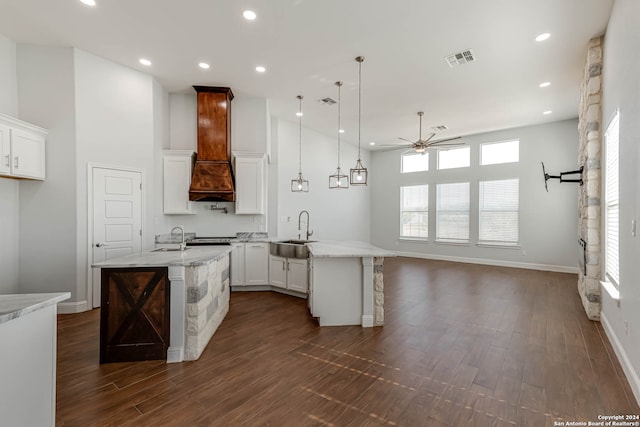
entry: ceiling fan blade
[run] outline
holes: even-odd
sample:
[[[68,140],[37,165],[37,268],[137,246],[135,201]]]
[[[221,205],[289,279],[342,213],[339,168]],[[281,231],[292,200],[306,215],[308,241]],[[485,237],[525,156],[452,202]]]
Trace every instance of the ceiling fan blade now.
[[[431,132],[426,138],[427,139],[422,140],[422,142],[429,142],[436,134],[435,132]]]
[[[405,138],[399,137],[398,138],[398,139],[408,142],[412,143],[412,144],[416,142]]]
[[[466,145],[465,143],[461,142],[459,143],[451,143],[435,144],[431,144],[429,147],[437,148],[440,147],[460,146],[462,146]]]
[[[438,140],[430,142],[430,145],[438,144],[444,142],[460,139],[461,137],[459,136],[457,137],[450,138]],[[462,142],[458,144],[465,144]]]
[[[389,147],[402,148],[411,147],[414,145],[412,144],[402,144],[400,145],[378,145],[376,146],[383,147]]]

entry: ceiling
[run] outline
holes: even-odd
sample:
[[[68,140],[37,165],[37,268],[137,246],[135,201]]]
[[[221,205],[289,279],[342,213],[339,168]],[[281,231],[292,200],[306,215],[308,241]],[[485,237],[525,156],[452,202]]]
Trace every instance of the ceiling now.
[[[96,0],[96,7],[89,7],[76,0],[0,0],[0,32],[18,43],[75,47],[154,76],[170,92],[192,92],[191,85],[229,86],[237,94],[269,98],[272,114],[295,122],[299,94],[303,95],[303,125],[333,137],[337,129],[337,108],[318,102],[325,97],[337,98],[336,80],[345,81],[342,90],[342,120],[345,140],[357,143],[358,64],[354,57],[363,55],[361,145],[398,143],[397,137],[418,139],[418,111],[424,111],[423,136],[432,126],[445,125],[450,129],[438,133],[437,139],[573,118],[577,116],[581,72],[589,39],[605,32],[613,0],[392,0]],[[444,57],[467,49],[472,49],[476,60],[451,69]],[[257,20],[247,22],[241,14],[246,8],[257,12]],[[536,42],[534,38],[545,31],[552,35],[546,42]],[[148,68],[137,62],[143,56],[153,62]],[[210,70],[199,69],[198,62],[209,62]],[[256,65],[267,67],[264,73],[255,72]],[[552,82],[549,87],[539,88],[540,82]]]

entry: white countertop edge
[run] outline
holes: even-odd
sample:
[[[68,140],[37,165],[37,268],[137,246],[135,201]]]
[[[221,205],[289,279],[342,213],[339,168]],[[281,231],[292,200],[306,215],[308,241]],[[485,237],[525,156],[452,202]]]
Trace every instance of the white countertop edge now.
[[[136,254],[115,258],[92,264],[92,268],[131,268],[154,267],[183,266],[195,266],[213,261],[226,254],[231,252],[232,246],[198,246],[190,247],[184,251],[161,251],[151,250]]]
[[[324,257],[346,258],[351,257],[396,257],[395,253],[380,248],[365,242],[355,241],[343,241],[321,240],[319,241],[307,243],[308,248],[311,256],[319,258]]]
[[[0,295],[0,324],[5,323],[13,319],[24,316],[28,314],[57,303],[69,299],[71,295],[70,292],[61,292],[57,293],[18,294]]]

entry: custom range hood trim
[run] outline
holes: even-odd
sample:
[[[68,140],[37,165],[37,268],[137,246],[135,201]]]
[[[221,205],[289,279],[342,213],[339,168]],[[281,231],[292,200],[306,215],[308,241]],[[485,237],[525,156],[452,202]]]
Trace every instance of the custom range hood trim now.
[[[196,160],[194,165],[189,195],[189,201],[218,201],[235,202],[234,181],[231,164],[231,101],[234,97],[233,93],[229,87],[193,86],[197,93],[197,121],[198,135]]]

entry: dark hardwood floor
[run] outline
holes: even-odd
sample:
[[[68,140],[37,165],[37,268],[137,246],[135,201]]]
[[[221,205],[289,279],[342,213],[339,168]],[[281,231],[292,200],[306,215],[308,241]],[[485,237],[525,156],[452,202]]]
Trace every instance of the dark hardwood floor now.
[[[597,421],[597,415],[636,414],[640,411],[600,323],[587,320],[576,291],[576,275],[405,258],[385,259],[385,326],[380,328],[342,327],[319,328],[308,316],[306,301],[272,292],[232,293],[230,312],[198,361],[173,364],[156,361],[99,365],[99,310],[58,317],[57,426],[495,426],[552,426],[559,421]]]

